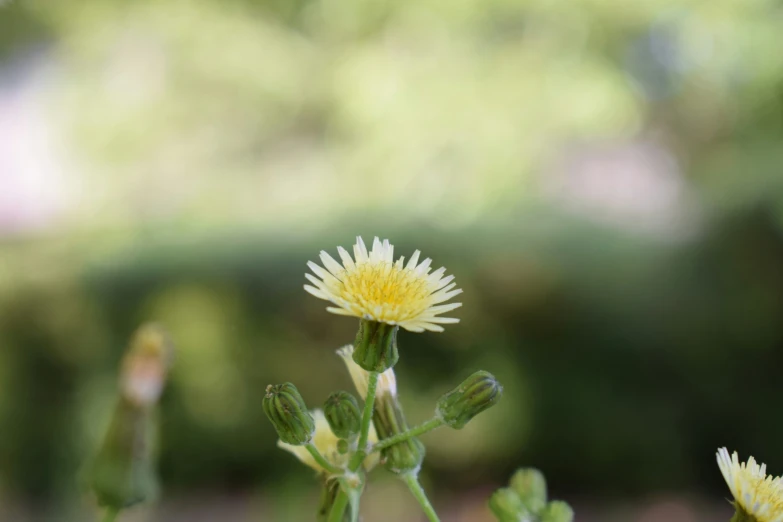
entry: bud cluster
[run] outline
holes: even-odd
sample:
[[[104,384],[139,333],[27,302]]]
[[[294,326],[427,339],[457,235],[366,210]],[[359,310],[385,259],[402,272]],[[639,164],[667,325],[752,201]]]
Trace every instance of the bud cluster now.
[[[490,498],[489,505],[491,510],[500,522],[573,522],[574,516],[573,511],[567,503],[560,501],[547,501],[547,487],[545,479],[541,472],[532,468],[524,468],[516,471],[510,481],[508,486],[497,490]]]

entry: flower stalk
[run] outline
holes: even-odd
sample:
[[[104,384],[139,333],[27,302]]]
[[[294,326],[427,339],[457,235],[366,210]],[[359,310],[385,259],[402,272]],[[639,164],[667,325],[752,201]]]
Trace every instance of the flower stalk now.
[[[442,419],[435,417],[419,425],[397,434],[382,440],[377,443],[372,447],[372,452],[381,451],[393,445],[410,439],[432,431],[444,425],[444,423]]]
[[[305,444],[305,448],[312,456],[315,460],[317,464],[324,468],[325,470],[334,475],[342,475],[343,470],[332,465],[318,450],[312,443]]]
[[[343,522],[344,520],[345,512],[349,502],[349,495],[340,487],[331,509],[327,522]]]
[[[419,481],[417,475],[413,474],[407,474],[403,476],[403,480],[406,484],[416,500],[417,500],[426,516],[430,522],[440,522],[438,517]]]
[[[367,454],[367,448],[368,436],[373,416],[375,398],[379,374],[378,372],[370,372],[369,377],[367,394],[363,411],[362,420],[357,451],[349,465],[349,469],[354,472],[358,470]]]

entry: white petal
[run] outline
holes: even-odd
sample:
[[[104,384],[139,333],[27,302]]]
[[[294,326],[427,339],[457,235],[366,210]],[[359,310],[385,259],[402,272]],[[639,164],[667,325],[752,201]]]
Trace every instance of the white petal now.
[[[434,289],[436,291],[441,289],[450,283],[454,280],[454,275],[450,275],[440,280]],[[452,287],[454,286],[453,284]]]
[[[339,307],[327,307],[326,310],[332,313],[340,315],[351,316],[356,316],[356,314],[349,310]]]
[[[338,252],[345,268],[350,270],[354,268],[355,266],[354,262],[349,253],[342,247],[338,247]]]
[[[420,264],[416,267],[416,273],[422,275],[426,274],[429,272],[431,263],[433,261],[429,258],[427,258]]]
[[[444,328],[440,326],[430,323],[425,322],[421,326],[426,330],[436,332],[443,332]]]
[[[323,281],[308,273],[305,273],[305,277],[318,289],[326,293],[330,293],[328,286]]]
[[[445,272],[446,271],[445,267],[442,267],[427,276],[427,280],[432,284],[433,284],[439,281]]]
[[[406,267],[408,269],[412,270],[416,268],[420,254],[420,250],[416,250],[411,257]]]
[[[309,293],[316,297],[321,298],[319,299],[329,300],[329,297],[323,292],[312,286],[308,285],[304,285],[304,289]]]
[[[376,236],[373,241],[372,249],[370,253],[370,261],[376,262],[383,259],[383,248],[380,239]]]
[[[408,323],[404,322],[399,324],[401,327],[408,331],[419,333],[423,332],[424,330],[420,323]]]
[[[330,273],[318,265],[310,261],[309,260],[307,266],[319,277],[329,286],[336,286],[342,283]]]
[[[354,256],[356,260],[356,263],[365,262],[368,260],[368,255],[366,247],[361,237],[362,236],[357,236],[357,241],[354,247]]]
[[[384,260],[389,262],[393,262],[393,253],[394,249],[393,245],[391,245],[388,239],[384,239],[384,249],[385,253]]]
[[[433,315],[441,314],[442,313],[453,310],[462,306],[462,303],[450,303],[442,305],[430,307],[427,311]]]
[[[427,321],[432,323],[447,324],[455,324],[460,322],[461,321],[457,318],[436,317],[432,317],[427,319]]]
[[[344,268],[338,263],[325,251],[321,251],[320,258],[325,268],[336,277],[342,272],[344,271]]]
[[[439,296],[432,300],[432,304],[438,304],[447,301],[452,298],[462,293],[464,291],[461,289],[457,289],[450,292],[445,293]]]

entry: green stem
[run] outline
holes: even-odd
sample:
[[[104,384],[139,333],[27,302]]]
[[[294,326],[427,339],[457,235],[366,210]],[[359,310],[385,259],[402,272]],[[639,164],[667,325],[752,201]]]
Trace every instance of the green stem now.
[[[420,484],[416,475],[412,474],[408,474],[403,477],[403,479],[408,486],[413,495],[419,503],[430,522],[440,522],[438,517],[434,509],[430,503],[423,489]]]
[[[376,392],[379,375],[379,372],[369,372],[368,387],[363,413],[359,439],[356,451],[349,462],[349,470],[354,473],[360,469],[368,453],[367,449],[370,428],[372,420]],[[356,494],[351,500],[352,520],[358,518],[359,502],[359,494]],[[331,517],[328,522],[339,522],[339,519],[332,520]],[[348,498],[346,495],[346,502]]]
[[[362,489],[355,489],[348,492],[349,504],[350,522],[359,522],[359,506],[361,494]]]
[[[344,518],[345,510],[348,504],[349,498],[347,493],[340,487],[328,518],[326,522],[343,522]]]
[[[377,443],[372,447],[371,452],[379,451],[398,443],[423,434],[433,430],[442,426],[443,422],[440,418],[435,417],[427,421],[410,429],[387,438]]]
[[[118,515],[120,510],[115,508],[107,508],[103,518],[102,521],[105,522],[114,522],[116,519]]]
[[[334,466],[326,460],[312,443],[307,443],[305,447],[319,465],[323,468],[330,473],[334,475],[338,475],[342,474],[343,470]]]
[[[379,372],[369,372],[369,378],[367,394],[363,411],[360,435],[356,453],[354,455],[349,465],[351,471],[356,472],[361,466],[367,454],[367,446],[370,427],[372,420],[376,392],[379,375]]]

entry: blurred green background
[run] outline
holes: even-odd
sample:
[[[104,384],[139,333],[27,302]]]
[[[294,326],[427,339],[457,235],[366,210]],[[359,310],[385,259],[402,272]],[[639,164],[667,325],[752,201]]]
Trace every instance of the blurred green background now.
[[[477,368],[493,371],[507,387],[502,403],[460,432],[439,431],[424,437],[429,451],[422,478],[445,522],[488,522],[485,498],[520,465],[540,467],[546,473],[554,496],[570,501],[582,522],[697,522],[729,519],[731,512],[713,454],[723,444],[766,461],[774,474],[783,472],[783,417],[778,415],[783,349],[783,57],[779,51],[783,6],[778,0],[669,1],[549,0],[217,0],[0,1],[0,521],[90,521],[96,514],[73,478],[104,430],[114,399],[116,369],[127,339],[139,323],[153,319],[167,326],[178,348],[177,362],[162,405],[161,471],[165,489],[161,503],[129,513],[127,521],[242,521],[303,522],[311,519],[318,492],[310,472],[275,447],[275,435],[259,407],[263,388],[270,382],[293,380],[313,407],[351,382],[333,350],[352,340],[358,321],[329,314],[302,289],[306,261],[354,242],[355,235],[388,237],[402,256],[418,249],[454,274],[464,291],[461,322],[440,334],[402,334],[398,377],[405,409],[412,423],[427,419],[437,397]],[[415,521],[421,518],[403,487],[380,471],[363,505],[369,522]]]

